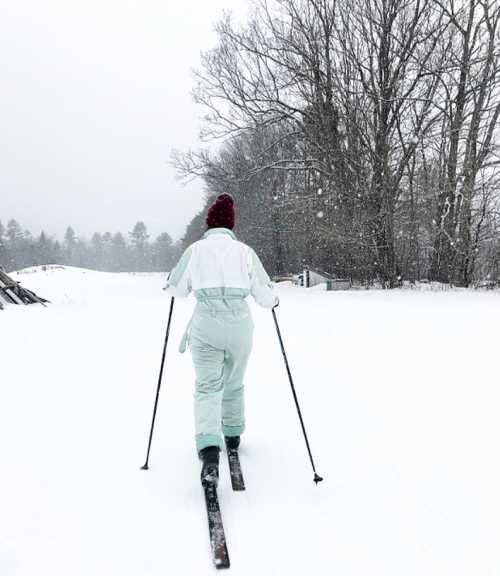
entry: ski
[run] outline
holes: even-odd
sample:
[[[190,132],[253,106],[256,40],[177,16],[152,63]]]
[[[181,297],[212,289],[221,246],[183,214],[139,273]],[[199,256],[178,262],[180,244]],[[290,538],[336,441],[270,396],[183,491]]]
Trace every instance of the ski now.
[[[207,510],[209,533],[213,561],[217,569],[230,568],[230,563],[225,536],[220,509],[217,493],[217,489],[215,484],[211,482],[205,482],[203,486]]]
[[[227,448],[227,452],[230,474],[232,487],[233,491],[245,491],[245,485],[240,463],[238,451],[237,449],[233,449]]]

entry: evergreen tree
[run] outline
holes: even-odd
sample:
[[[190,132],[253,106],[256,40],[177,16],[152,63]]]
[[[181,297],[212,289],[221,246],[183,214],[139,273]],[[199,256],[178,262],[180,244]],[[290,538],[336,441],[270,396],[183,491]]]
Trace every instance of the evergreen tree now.
[[[22,251],[24,247],[24,236],[20,225],[14,218],[8,221],[6,233],[9,256],[9,260],[6,266],[11,270],[19,268],[22,258]]]
[[[14,218],[8,221],[6,233],[7,239],[10,245],[11,249],[15,248],[17,244],[21,242],[23,238],[23,233],[20,225]]]
[[[7,268],[8,258],[8,253],[5,234],[5,229],[0,219],[0,268]]]
[[[32,234],[29,230],[25,229],[23,235],[23,243],[22,254],[19,255],[19,260],[17,264],[16,268],[22,268],[34,266],[38,265],[39,261],[38,257],[37,244]]]
[[[128,265],[129,261],[128,248],[125,240],[122,234],[119,232],[113,235],[111,243],[111,270],[116,272],[120,272],[127,271],[129,267]]]
[[[153,269],[156,271],[169,271],[174,264],[174,245],[169,233],[162,233],[157,238],[152,247],[152,257]]]
[[[63,249],[60,242],[56,240],[52,245],[52,263],[55,264],[61,264],[64,260],[64,256]]]
[[[101,270],[103,261],[103,244],[101,235],[98,233],[94,233],[91,239],[91,252],[90,256],[91,268],[97,270]]]
[[[112,237],[111,233],[107,232],[102,235],[102,257],[101,268],[104,270],[112,271]]]
[[[66,230],[64,238],[63,251],[65,262],[69,265],[75,265],[76,252],[77,246],[77,238],[75,232],[70,225]]]
[[[52,264],[52,248],[50,239],[46,236],[45,232],[42,231],[40,235],[36,244],[36,265],[41,265]]]
[[[129,234],[132,246],[132,261],[136,271],[144,271],[148,269],[151,263],[149,255],[148,235],[146,226],[143,221],[138,221],[135,225],[133,229]]]

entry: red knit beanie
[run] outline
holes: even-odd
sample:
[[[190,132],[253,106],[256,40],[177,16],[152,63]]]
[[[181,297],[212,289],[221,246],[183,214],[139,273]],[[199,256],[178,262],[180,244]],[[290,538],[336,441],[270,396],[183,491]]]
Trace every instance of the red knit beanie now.
[[[234,227],[235,219],[234,200],[230,194],[224,193],[218,196],[207,212],[206,221],[207,228],[217,228],[221,227],[230,229],[231,231]]]

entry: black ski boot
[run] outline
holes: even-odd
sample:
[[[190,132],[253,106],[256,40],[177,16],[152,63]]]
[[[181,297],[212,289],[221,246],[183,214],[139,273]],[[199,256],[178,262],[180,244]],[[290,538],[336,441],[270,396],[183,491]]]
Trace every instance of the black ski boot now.
[[[228,450],[236,450],[239,448],[240,440],[240,436],[225,436],[225,440],[226,446]]]
[[[218,446],[208,446],[200,451],[199,455],[202,461],[201,482],[203,486],[210,484],[214,484],[217,488],[219,473],[219,454],[220,450]]]

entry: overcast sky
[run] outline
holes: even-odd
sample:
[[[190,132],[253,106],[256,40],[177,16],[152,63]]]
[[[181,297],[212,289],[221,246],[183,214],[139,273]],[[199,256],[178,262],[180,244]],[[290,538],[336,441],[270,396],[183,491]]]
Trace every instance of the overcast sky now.
[[[215,44],[214,24],[228,8],[240,20],[248,10],[245,0],[0,0],[0,221],[14,218],[35,234],[41,230],[62,237],[67,226],[72,225],[80,236],[90,236],[94,231],[129,232],[137,220],[145,221],[152,237],[165,230],[176,240],[201,205],[202,182],[198,181],[185,186],[176,180],[175,172],[169,164],[171,150],[196,147],[203,109],[194,105],[190,93],[194,85],[191,69],[199,64],[200,53]]]

